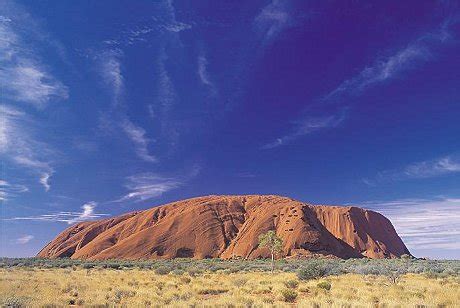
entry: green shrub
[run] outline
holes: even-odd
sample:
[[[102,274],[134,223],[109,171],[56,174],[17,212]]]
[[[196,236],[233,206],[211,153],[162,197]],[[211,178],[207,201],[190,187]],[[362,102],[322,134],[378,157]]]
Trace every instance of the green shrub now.
[[[116,263],[109,263],[108,265],[107,263],[107,267],[113,269],[121,269],[121,265]]]
[[[322,281],[317,284],[317,287],[328,291],[332,288],[330,287],[332,287],[330,282],[326,281]]]
[[[171,272],[171,268],[165,266],[161,266],[157,268],[153,271],[158,275],[166,275],[170,273]]]
[[[238,273],[241,269],[237,267],[233,267],[233,266],[229,268],[225,271],[228,273]]]
[[[174,269],[171,273],[175,275],[176,275],[180,276],[184,274],[184,270],[180,269]]]
[[[214,272],[216,272],[220,270],[224,270],[225,269],[225,265],[215,264],[217,265],[212,265],[209,267],[209,271]]]
[[[284,282],[284,285],[288,288],[292,289],[296,289],[297,288],[299,284],[298,280],[288,280]]]
[[[222,293],[225,293],[229,291],[228,289],[218,288],[204,288],[197,291],[197,293],[201,295],[218,295]]]
[[[298,294],[295,290],[291,289],[284,289],[281,291],[282,297],[283,295],[283,300],[290,303],[295,302],[296,298],[297,298]]]
[[[317,261],[315,261],[309,263],[298,271],[297,275],[300,280],[309,280],[324,277],[326,274],[326,269],[323,264]]]
[[[187,271],[191,277],[194,277],[199,275],[203,273],[203,270],[192,267],[190,268],[188,268]]]
[[[363,265],[355,265],[347,271],[363,275],[380,275],[384,273],[385,272],[385,268],[380,264],[367,264]]]

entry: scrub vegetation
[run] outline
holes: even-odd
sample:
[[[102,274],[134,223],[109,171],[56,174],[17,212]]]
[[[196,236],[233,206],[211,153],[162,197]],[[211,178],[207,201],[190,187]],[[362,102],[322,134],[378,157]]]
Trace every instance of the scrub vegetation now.
[[[31,258],[27,259],[0,259],[0,305],[13,307],[32,306],[64,306],[68,305],[85,306],[171,306],[188,307],[195,306],[246,307],[262,307],[292,305],[311,307],[394,307],[454,307],[460,303],[460,261],[446,261],[420,260],[408,258],[385,260],[353,259],[347,260],[277,260],[274,274],[271,274],[271,260],[235,260],[227,261],[215,259],[201,260],[180,259],[160,261],[125,261],[113,260],[92,262],[64,259],[53,260]]]

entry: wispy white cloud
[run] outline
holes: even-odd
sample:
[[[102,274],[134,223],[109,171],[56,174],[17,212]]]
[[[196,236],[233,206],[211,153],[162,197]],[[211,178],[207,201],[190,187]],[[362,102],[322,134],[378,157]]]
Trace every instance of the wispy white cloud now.
[[[14,184],[10,183],[5,180],[0,180],[0,201],[4,202],[8,200],[12,197],[14,197],[21,193],[23,193],[29,191],[29,190],[25,185],[19,184]]]
[[[460,236],[460,198],[437,197],[428,199],[403,199],[387,201],[374,201],[362,203],[362,206],[378,211],[390,219],[396,230],[410,250],[440,249],[455,250],[460,251],[460,243],[458,239]]]
[[[82,212],[77,216],[66,222],[69,224],[71,224],[82,221],[91,220],[98,217],[105,216],[104,214],[96,214],[95,215],[94,210],[97,205],[97,203],[93,201],[91,201],[86,203],[80,208],[82,208]]]
[[[272,0],[269,4],[262,8],[260,12],[255,18],[253,24],[256,31],[261,35],[264,46],[274,39],[284,30],[294,25],[294,19],[290,12],[289,7],[290,3],[286,0]]]
[[[381,171],[372,179],[367,178],[363,179],[364,183],[370,186],[374,186],[381,183],[414,179],[420,179],[436,177],[452,174],[460,173],[460,158],[454,155],[441,157],[433,160],[422,161],[410,164],[400,169],[397,169]]]
[[[91,201],[86,203],[81,207],[82,211],[80,212],[63,211],[59,212],[34,216],[24,216],[8,218],[2,220],[21,220],[36,221],[59,222],[64,222],[68,224],[73,224],[77,222],[87,221],[105,217],[110,215],[109,214],[95,213],[95,209],[98,203]]]
[[[42,107],[52,100],[57,99],[67,99],[68,95],[67,88],[63,84],[56,80],[48,73],[36,63],[23,61],[14,66],[6,68],[0,71],[0,81],[5,87],[5,95],[14,101],[30,103],[37,107]]]
[[[415,68],[424,63],[434,58],[432,50],[436,47],[449,41],[452,37],[450,31],[450,27],[458,21],[453,19],[448,19],[443,22],[439,28],[434,31],[423,34],[417,39],[398,51],[387,57],[379,59],[369,66],[365,67],[360,73],[349,79],[344,81],[336,88],[325,95],[317,102],[309,106],[311,109],[324,105],[324,103],[332,103],[341,102],[346,97],[352,95],[360,95],[363,91],[372,86],[392,80],[399,77],[405,72]],[[344,119],[343,113],[341,117],[333,116],[328,116],[316,119],[312,123],[310,118],[305,118],[300,121],[306,123],[306,126],[301,126],[292,133],[284,136],[262,147],[262,149],[271,149],[283,145],[300,137],[323,128],[337,127]],[[278,21],[276,22],[272,21],[266,29],[268,38],[278,32],[287,23],[288,17],[284,11],[281,2],[273,1],[267,8],[265,19]],[[371,183],[367,178],[366,182]],[[266,10],[264,9],[261,14]]]
[[[212,85],[212,84],[209,78],[207,70],[207,60],[205,56],[199,56],[198,59],[198,75],[200,79],[203,84],[208,86]]]
[[[165,24],[161,26],[165,30],[177,33],[182,31],[191,29],[192,27],[192,25],[186,23],[180,22],[174,22],[176,23]]]
[[[205,55],[203,54],[202,54],[198,56],[198,75],[202,84],[206,86],[209,90],[211,95],[213,96],[217,95],[217,89],[215,83],[213,82],[212,81],[208,71],[208,61]]]
[[[198,175],[200,171],[200,167],[196,165],[192,169],[188,174],[181,176],[166,176],[156,173],[143,173],[127,177],[126,188],[129,192],[121,198],[114,202],[133,201],[143,201],[152,199],[160,196],[169,191],[179,188],[192,178]]]
[[[112,49],[110,50],[106,50],[96,57],[98,59],[100,67],[100,73],[106,86],[109,88],[112,94],[114,103],[118,104],[121,97],[124,86],[124,78],[122,72],[121,57],[123,56],[123,52],[118,49]]]
[[[109,88],[113,98],[113,112],[118,119],[115,121],[104,116],[101,120],[105,121],[104,127],[119,126],[122,131],[134,145],[136,155],[143,160],[149,162],[155,162],[156,160],[155,156],[149,153],[148,148],[150,141],[147,137],[147,133],[145,129],[133,123],[122,110],[123,104],[122,98],[124,89],[124,77],[122,73],[122,66],[121,59],[123,55],[122,51],[118,49],[114,49],[104,51],[95,58],[100,62],[99,72],[103,79],[106,86]]]
[[[291,133],[278,138],[274,141],[263,146],[262,145],[262,149],[272,149],[284,145],[288,144],[293,141],[303,136],[310,134],[319,130],[336,127],[342,123],[345,119],[346,113],[342,112],[342,113],[334,115],[319,117],[307,117],[300,121],[295,123],[297,128]]]
[[[173,4],[173,0],[168,0],[161,3],[163,13],[157,17],[151,17],[155,22],[156,26],[163,30],[175,33],[178,33],[185,30],[191,29],[193,25],[178,21],[176,17],[176,11]]]
[[[163,1],[152,4],[156,7],[156,14],[150,20],[144,21],[142,25],[135,26],[125,30],[118,36],[104,42],[110,49],[95,57],[101,63],[100,68],[105,84],[110,87],[116,103],[121,105],[124,87],[124,81],[122,60],[128,47],[135,44],[155,41],[158,48],[158,53],[153,55],[155,63],[155,91],[151,103],[147,106],[150,117],[154,117],[160,128],[156,133],[163,141],[171,146],[176,146],[179,135],[179,128],[173,117],[173,111],[178,98],[174,84],[172,75],[168,65],[170,50],[183,47],[179,33],[191,28],[193,25],[177,21],[174,5],[172,1]],[[131,120],[125,115],[120,114],[125,112],[121,110],[114,111],[122,118],[123,125],[122,129],[137,146],[136,151],[139,156],[147,161],[155,161],[154,156],[148,153],[147,146],[149,140],[145,137],[148,132],[148,127],[142,127],[133,124]],[[214,92],[215,88],[206,68],[206,59],[202,56],[199,60],[198,75],[209,89]]]
[[[128,28],[121,32],[120,35],[112,39],[105,40],[104,43],[109,46],[131,46],[135,44],[144,43],[151,41],[151,39],[160,35],[169,35],[168,34],[176,35],[183,31],[191,29],[193,25],[189,23],[181,22],[176,19],[175,9],[172,1],[158,1],[151,4],[155,6],[154,12],[157,14],[151,17],[151,19],[143,22],[143,24]]]
[[[128,177],[128,181],[126,187],[130,192],[117,201],[121,202],[130,200],[139,201],[143,201],[151,199],[158,197],[167,192],[174,189],[178,188],[184,184],[182,179],[166,177],[157,174],[151,173],[144,173],[142,174],[136,175]]]
[[[0,15],[0,22],[6,23],[7,22],[11,22],[12,20],[10,18]]]
[[[408,166],[404,169],[403,174],[411,178],[421,178],[434,177],[447,174],[454,173],[460,173],[460,159],[451,156],[447,156],[435,160],[429,161],[425,161],[412,164]]]
[[[168,55],[168,50],[166,46],[162,46],[156,60],[156,92],[154,96],[153,102],[149,108],[150,114],[154,114],[156,121],[160,124],[162,140],[168,143],[172,147],[176,146],[179,135],[177,124],[173,118],[173,112],[177,102],[178,97],[171,73],[168,67],[169,56]]]
[[[5,152],[13,146],[12,142],[14,141],[14,136],[10,136],[15,133],[13,132],[18,132],[20,127],[20,122],[25,115],[25,113],[18,109],[1,104],[0,107],[1,124],[0,127],[0,151]]]
[[[0,118],[2,119],[0,129],[0,152],[2,159],[33,172],[42,178],[44,174],[52,175],[53,169],[51,160],[55,157],[56,152],[47,144],[43,142],[40,130],[31,113],[26,113],[27,106],[22,107],[26,109],[19,109],[18,105],[25,103],[31,105],[40,110],[48,106],[51,101],[64,100],[68,98],[68,88],[52,73],[52,69],[48,66],[41,52],[45,50],[48,56],[54,51],[57,57],[62,57],[64,53],[62,46],[47,34],[40,25],[24,8],[12,1],[0,1],[0,11],[3,15],[0,19],[0,81],[3,101],[0,107]],[[49,183],[44,188],[49,191]],[[38,182],[43,183],[42,179]]]
[[[372,64],[366,67],[358,74],[350,79],[344,81],[336,88],[323,97],[321,101],[327,101],[331,102],[338,101],[344,96],[349,95],[359,95],[366,89],[372,86],[392,80],[399,77],[404,73],[412,69],[416,68],[420,65],[434,59],[433,49],[438,46],[450,41],[451,36],[449,27],[454,23],[454,20],[447,19],[439,28],[434,31],[423,34],[417,39],[398,51],[389,56],[378,59]]]
[[[156,162],[155,156],[149,153],[148,147],[150,140],[146,136],[146,131],[142,128],[136,125],[129,120],[125,119],[121,125],[123,130],[131,141],[135,144],[135,151],[138,157],[148,162]]]
[[[105,47],[110,49],[95,57],[103,64],[100,68],[105,84],[111,87],[115,102],[119,104],[124,90],[123,57],[127,56],[130,46],[154,41],[158,48],[158,53],[153,55],[155,63],[155,92],[152,98],[152,102],[147,106],[149,115],[154,116],[160,130],[155,133],[165,143],[172,147],[176,145],[179,137],[180,126],[174,118],[173,109],[178,98],[175,88],[172,75],[168,65],[170,51],[179,49],[183,47],[179,33],[192,28],[192,24],[181,22],[177,20],[174,6],[172,1],[162,1],[151,4],[155,7],[154,14],[151,19],[142,21],[137,27],[131,25],[114,38],[104,41]],[[132,120],[125,115],[120,115],[124,110],[119,110],[114,112],[120,116],[125,124],[123,129],[130,139],[137,144],[136,152],[147,161],[154,161],[154,156],[148,153],[146,144],[150,141],[145,137],[149,132],[149,127],[134,125]],[[205,57],[199,59],[198,73],[213,94],[216,89],[206,69]],[[140,134],[144,134],[144,138],[139,138]]]
[[[147,107],[148,115],[149,113],[150,118],[154,119],[156,118],[156,114],[155,109],[153,104],[149,104]]]
[[[40,184],[42,184],[45,189],[45,191],[49,191],[51,187],[49,183],[50,178],[51,176],[51,172],[43,172],[39,180]]]
[[[168,58],[167,52],[165,48],[161,48],[158,56],[157,63],[157,79],[158,77],[157,86],[157,101],[162,108],[162,112],[165,113],[169,112],[172,108],[175,102],[176,98],[176,93],[173,82],[167,68],[167,64]]]
[[[36,52],[36,47],[31,45],[29,36],[32,34],[36,37],[35,33],[26,33],[23,30],[23,24],[29,21],[21,19],[22,13],[14,16],[3,16],[0,20],[0,65],[2,68],[0,71],[0,83],[2,87],[4,97],[12,101],[28,103],[38,108],[42,108],[49,102],[53,100],[64,100],[68,98],[68,88],[52,74]],[[11,12],[11,2],[3,2],[0,5],[0,12],[2,10]]]
[[[30,241],[34,239],[34,236],[32,235],[25,235],[21,237],[16,239],[16,243],[21,245],[29,243]]]
[[[394,78],[420,61],[425,61],[429,59],[430,55],[429,49],[422,45],[412,44],[407,47],[399,51],[386,59],[378,61],[372,65],[365,68],[357,76],[345,81],[332,91],[325,96],[322,100],[332,100],[337,99],[344,94],[359,94],[366,88],[372,85]]]
[[[28,169],[40,176],[39,182],[42,184],[42,178],[44,174],[52,174],[54,170],[51,164],[50,158],[55,157],[56,153],[45,143],[38,141],[39,137],[37,137],[35,131],[36,124],[31,117],[21,110],[8,105],[2,105],[0,108],[0,117],[2,120],[0,127],[0,154],[6,159],[21,167]],[[49,186],[44,186],[46,190],[49,190]]]
[[[162,20],[165,19],[153,16],[152,19],[153,24],[149,23],[145,25],[138,26],[134,28],[123,31],[118,37],[111,39],[104,40],[103,43],[108,46],[115,47],[122,47],[135,45],[135,44],[148,42],[151,37],[156,34],[170,32],[176,34],[185,30],[191,29],[192,25],[187,23]]]

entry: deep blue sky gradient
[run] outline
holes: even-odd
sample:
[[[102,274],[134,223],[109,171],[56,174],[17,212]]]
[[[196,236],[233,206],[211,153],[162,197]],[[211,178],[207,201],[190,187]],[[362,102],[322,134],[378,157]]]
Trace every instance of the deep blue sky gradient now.
[[[249,1],[244,2],[198,1],[25,1],[3,1],[0,5],[0,45],[2,125],[2,155],[1,256],[31,256],[71,223],[141,209],[184,198],[213,194],[278,194],[317,204],[354,204],[378,210],[390,218],[414,255],[438,258],[459,258],[460,208],[460,9],[457,1]],[[49,179],[40,181],[48,173]]]

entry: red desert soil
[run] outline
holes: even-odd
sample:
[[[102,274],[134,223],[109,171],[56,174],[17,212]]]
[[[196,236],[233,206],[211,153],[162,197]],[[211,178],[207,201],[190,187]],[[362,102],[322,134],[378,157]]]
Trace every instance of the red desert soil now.
[[[284,197],[267,195],[248,195],[246,196],[208,196],[189,199],[115,217],[96,221],[78,223],[65,230],[39,252],[38,257],[51,258],[65,257],[94,260],[109,259],[166,259],[179,257],[204,258],[228,258],[241,257],[250,259],[269,256],[269,252],[264,248],[258,248],[258,235],[274,229],[283,240],[283,257],[309,257],[318,255],[345,258],[355,257],[386,258],[398,257],[409,252],[389,220],[379,213],[355,207],[348,207],[313,205]]]

